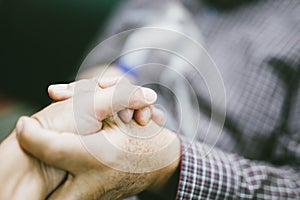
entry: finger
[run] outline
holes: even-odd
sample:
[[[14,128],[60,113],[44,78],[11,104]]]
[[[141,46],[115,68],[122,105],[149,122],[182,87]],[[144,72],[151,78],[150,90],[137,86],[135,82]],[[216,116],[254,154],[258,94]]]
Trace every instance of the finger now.
[[[141,87],[135,86],[129,83],[119,82],[116,86],[108,88],[102,90],[97,92],[95,96],[95,104],[94,106],[96,115],[98,120],[100,121],[126,108],[132,109],[134,110],[149,106],[153,104],[156,101],[157,97],[156,93],[152,89]]]
[[[134,110],[130,109],[123,109],[125,110],[121,110],[118,114],[120,118],[124,123],[128,123],[132,120],[134,112]]]
[[[55,191],[48,199],[49,200],[62,200],[60,199],[69,200],[75,200],[80,199],[79,194],[85,193],[85,188],[83,185],[81,188],[77,188],[78,186],[78,185],[74,179],[70,178],[69,179],[70,175],[69,176],[65,183],[56,190]],[[78,191],[79,192],[81,193],[78,194]]]
[[[77,167],[80,162],[80,158],[85,158],[81,156],[85,151],[76,135],[67,133],[60,133],[41,128],[41,127],[37,121],[31,118],[27,117],[23,117],[19,119],[17,124],[16,131],[18,140],[23,149],[24,149],[35,157],[44,162],[48,164],[67,171],[76,171]]]
[[[164,125],[166,121],[165,114],[162,110],[154,106],[152,106],[151,109],[152,112],[151,119],[157,123],[158,125],[162,126]]]
[[[77,81],[67,84],[53,84],[48,87],[48,93],[51,99],[55,101],[60,101],[65,100],[72,97],[75,93],[77,94],[85,92],[89,92],[93,90],[95,90],[96,82],[100,88],[107,88],[116,85],[117,83],[121,78],[122,77],[102,77],[101,79],[96,81],[96,79],[95,78],[91,79],[85,79]],[[128,81],[124,79],[123,79],[122,81]],[[76,87],[76,91],[74,91],[75,86]]]
[[[96,80],[97,79],[85,79],[77,81],[67,84],[58,84],[50,85],[48,88],[49,97],[56,101],[60,101],[65,100],[74,96],[75,95],[76,95],[88,92],[92,92],[99,88],[98,84]]]
[[[99,80],[98,81],[99,87],[104,88],[110,87],[116,85],[118,81],[120,78],[116,77],[112,77],[104,78],[103,77]]]
[[[151,118],[151,109],[148,107],[146,107],[135,111],[134,116],[135,121],[139,124],[143,126],[147,125]]]
[[[73,95],[74,83],[69,83],[71,84],[54,84],[49,86],[48,89],[48,93],[51,99],[53,99],[55,101],[60,101],[65,100],[72,97]]]

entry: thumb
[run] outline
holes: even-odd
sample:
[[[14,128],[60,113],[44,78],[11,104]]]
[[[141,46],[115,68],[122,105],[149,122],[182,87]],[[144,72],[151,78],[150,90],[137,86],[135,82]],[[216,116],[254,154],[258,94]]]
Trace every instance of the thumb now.
[[[120,81],[115,86],[103,89],[101,91],[97,91],[95,94],[91,94],[94,99],[94,104],[92,103],[88,104],[93,107],[95,113],[98,120],[101,121],[124,109],[128,108],[134,110],[143,108],[151,105],[155,102],[157,98],[157,94],[152,89],[133,85],[129,83],[124,81]],[[80,110],[82,99],[83,98],[79,96],[74,98],[74,109]]]
[[[27,117],[22,117],[17,121],[16,131],[18,140],[23,149],[45,163],[65,170],[77,170],[74,168],[78,167],[78,163],[73,163],[73,161],[80,159],[79,156],[80,152],[86,152],[82,150],[82,146],[79,139],[76,135],[69,133],[60,133],[42,128],[37,120]],[[73,159],[74,155],[76,155],[76,159]]]

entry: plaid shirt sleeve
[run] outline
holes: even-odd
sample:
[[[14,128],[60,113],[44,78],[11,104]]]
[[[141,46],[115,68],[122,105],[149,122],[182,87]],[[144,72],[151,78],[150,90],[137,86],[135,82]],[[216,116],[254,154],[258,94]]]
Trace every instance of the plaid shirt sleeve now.
[[[201,143],[196,143],[189,145],[183,142],[183,151],[180,177],[176,199],[180,200],[185,199],[300,199],[300,173],[294,169],[290,168],[276,168],[265,163],[252,161],[233,154],[225,153],[216,149],[209,151],[209,147]]]

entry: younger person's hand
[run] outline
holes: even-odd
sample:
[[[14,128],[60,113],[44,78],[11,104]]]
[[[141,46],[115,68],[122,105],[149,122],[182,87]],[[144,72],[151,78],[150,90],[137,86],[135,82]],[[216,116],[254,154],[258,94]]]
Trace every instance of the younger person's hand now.
[[[126,108],[118,112],[120,118],[124,123],[128,123],[133,119],[139,124],[143,126],[147,124],[149,121],[151,119],[159,125],[163,125],[165,122],[165,115],[163,111],[152,105],[135,110],[128,108]],[[58,84],[50,85],[48,89],[49,96],[55,101],[61,101],[69,99],[76,95],[80,93],[85,93],[89,91],[90,92],[96,89],[95,85],[89,86],[88,85],[91,85],[84,80],[80,82],[75,82],[67,84]],[[108,78],[103,78],[100,80],[92,79],[95,81],[94,84],[97,83],[99,88],[103,89],[115,86],[118,84],[130,84],[128,80],[123,78],[117,77],[110,77]],[[80,83],[79,87],[74,84]],[[84,91],[78,87],[85,88]],[[80,85],[84,85],[83,87]]]
[[[77,132],[80,134],[85,134],[97,132],[101,129],[103,120],[120,111],[123,121],[130,121],[134,113],[129,111],[136,110],[134,116],[139,123],[145,125],[151,117],[159,124],[164,123],[164,117],[163,112],[151,106],[155,102],[157,97],[155,92],[150,89],[133,85],[127,81],[120,81],[116,82],[117,79],[109,79],[102,83],[98,83],[95,79],[90,79],[86,80],[82,80],[68,84],[51,85],[48,90],[51,98],[58,101],[32,116],[35,118],[41,123],[42,127],[59,131],[64,131]]]

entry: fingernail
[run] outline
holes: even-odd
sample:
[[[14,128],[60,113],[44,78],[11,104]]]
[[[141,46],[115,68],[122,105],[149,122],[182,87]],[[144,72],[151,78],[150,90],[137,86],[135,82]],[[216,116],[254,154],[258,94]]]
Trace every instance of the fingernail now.
[[[142,88],[143,95],[145,99],[148,103],[154,103],[156,101],[157,95],[153,90],[148,88],[143,88],[142,86],[141,90]]]
[[[129,123],[131,120],[132,119],[134,110],[130,109],[127,109],[120,111],[118,114],[121,120],[125,123]]]
[[[126,111],[124,111],[126,114],[127,119],[129,119],[129,122],[132,118],[134,110],[130,109],[126,109]]]
[[[150,120],[151,116],[151,112],[149,108],[147,107],[143,109],[143,113],[142,118],[143,122],[146,123]]]
[[[98,82],[100,86],[100,87],[104,88],[109,87],[115,85],[118,79],[116,78],[104,78],[98,81]]]
[[[49,89],[55,92],[58,91],[63,91],[68,90],[68,84],[57,84],[55,85],[51,85],[50,84]]]

